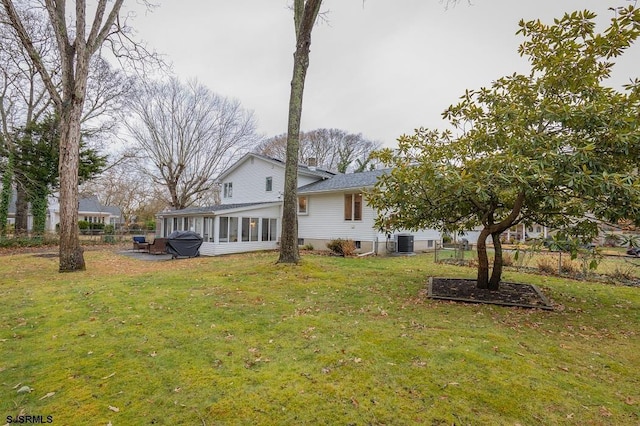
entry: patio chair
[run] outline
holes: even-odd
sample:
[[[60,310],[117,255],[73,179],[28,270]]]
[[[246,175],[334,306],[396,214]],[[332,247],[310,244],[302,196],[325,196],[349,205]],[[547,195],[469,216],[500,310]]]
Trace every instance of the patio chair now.
[[[133,239],[133,250],[141,251],[146,251],[149,245],[144,236],[134,236]]]
[[[148,252],[151,254],[165,254],[166,252],[166,243],[167,239],[165,238],[155,238],[153,242],[148,245]]]

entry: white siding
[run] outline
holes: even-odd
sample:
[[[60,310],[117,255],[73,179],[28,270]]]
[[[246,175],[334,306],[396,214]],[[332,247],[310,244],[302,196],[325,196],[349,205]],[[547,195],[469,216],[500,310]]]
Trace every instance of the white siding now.
[[[242,253],[255,251],[274,250],[278,248],[278,245],[276,241],[272,241],[268,242],[248,242],[228,243],[220,244],[208,242],[207,243],[203,243],[200,249],[200,254],[204,256],[214,256],[227,254]]]
[[[347,221],[344,217],[344,195],[349,192],[344,193],[308,194],[308,215],[299,215],[299,237],[305,239],[329,240],[339,238],[357,241],[378,241],[383,244],[386,240],[386,235],[378,231],[373,224],[377,213],[363,201],[362,221]],[[394,233],[408,233],[414,236],[414,241],[426,241],[431,240],[440,241],[441,235],[437,230],[427,229],[415,232],[399,231]]]
[[[221,182],[223,189],[225,184],[232,183],[232,198],[224,198],[224,190],[222,193],[222,204],[252,203],[258,202],[281,201],[284,188],[284,165],[274,163],[258,157],[248,156]],[[304,175],[298,174],[298,188],[321,179],[316,176]],[[272,177],[272,191],[266,191],[266,177]]]
[[[232,172],[221,182],[223,184],[231,182],[233,186],[232,198],[222,198],[222,204],[228,204],[260,202],[277,201],[284,187],[284,168],[278,165],[257,157],[249,156]],[[266,177],[272,177],[272,191],[266,192]]]
[[[349,239],[364,241],[372,241],[376,238],[377,233],[373,227],[374,211],[369,207],[364,204],[362,214],[364,220],[358,221],[346,221],[344,217],[344,193],[332,193],[328,194],[308,194],[308,215],[299,215],[298,219],[299,225],[299,234],[300,238],[318,239],[334,239],[338,238]]]

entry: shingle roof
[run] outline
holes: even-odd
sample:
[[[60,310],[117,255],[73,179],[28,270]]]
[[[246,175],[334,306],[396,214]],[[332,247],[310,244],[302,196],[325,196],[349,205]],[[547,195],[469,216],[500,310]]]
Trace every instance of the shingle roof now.
[[[96,196],[90,196],[92,197],[83,198],[79,199],[78,206],[78,212],[106,212],[105,207],[101,206]]]
[[[377,181],[380,176],[389,172],[389,169],[384,169],[358,173],[342,174],[336,175],[329,179],[309,184],[298,189],[299,194],[322,192],[328,192],[359,188],[357,189],[372,187]]]

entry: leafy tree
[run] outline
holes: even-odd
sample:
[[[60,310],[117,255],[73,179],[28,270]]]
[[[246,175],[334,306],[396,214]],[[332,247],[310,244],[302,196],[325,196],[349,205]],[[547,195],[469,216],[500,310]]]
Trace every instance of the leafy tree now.
[[[519,48],[520,54],[529,57],[531,72],[527,75],[515,74],[498,79],[490,87],[466,91],[458,104],[448,108],[443,115],[459,133],[418,129],[414,135],[400,137],[398,151],[384,150],[378,157],[394,170],[381,178],[369,198],[369,204],[379,211],[378,226],[389,229],[434,227],[448,233],[457,233],[481,227],[477,248],[479,262],[477,280],[479,288],[498,289],[502,271],[501,233],[517,223],[536,223],[563,230],[566,234],[589,240],[598,234],[598,221],[616,222],[627,218],[640,223],[640,181],[637,161],[640,156],[638,113],[640,106],[640,81],[634,80],[620,92],[604,85],[611,72],[615,58],[621,55],[640,34],[640,11],[630,7],[620,10],[603,33],[595,33],[594,13],[588,11],[569,13],[547,26],[539,21],[521,22],[519,31],[526,39]],[[493,242],[495,257],[490,279],[486,242],[490,236]]]
[[[33,231],[37,234],[41,234],[45,231],[46,219],[46,211],[48,203],[48,196],[59,187],[59,159],[60,127],[58,117],[49,115],[39,123],[31,123],[14,138],[14,151],[16,180],[23,183],[34,219]],[[106,163],[106,157],[100,155],[95,149],[89,148],[81,141],[80,145],[79,182],[89,179],[101,172]]]

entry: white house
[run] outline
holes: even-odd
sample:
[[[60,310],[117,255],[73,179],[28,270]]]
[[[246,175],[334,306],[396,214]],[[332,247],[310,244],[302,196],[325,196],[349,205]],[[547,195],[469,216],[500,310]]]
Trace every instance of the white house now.
[[[164,237],[177,230],[193,230],[202,236],[204,241],[200,250],[201,255],[215,255],[262,250],[276,249],[281,232],[282,202],[284,183],[284,162],[258,154],[248,153],[219,176],[222,196],[220,205],[162,212],[158,214],[157,236]],[[310,166],[299,165],[298,170],[299,198],[298,206],[299,240],[300,245],[312,244],[316,249],[323,249],[330,240],[338,238],[354,240],[360,252],[374,252],[382,254],[393,245],[398,236],[386,236],[374,228],[375,211],[367,206],[363,196],[363,189],[373,186],[383,170],[352,174],[336,174]],[[441,238],[439,232],[431,230],[411,234],[414,249],[419,250],[430,248]]]
[[[96,196],[87,197],[79,199],[78,208],[78,221],[82,220],[92,223],[99,223],[117,225],[123,223],[122,213],[119,207],[113,206],[105,206],[101,204]],[[58,197],[54,195],[48,197],[48,204],[46,214],[45,232],[55,232],[57,227],[60,222],[60,206]],[[14,190],[10,203],[8,213],[8,224],[15,224],[16,206],[16,193]],[[30,231],[33,229],[33,217],[29,206],[27,230]]]

